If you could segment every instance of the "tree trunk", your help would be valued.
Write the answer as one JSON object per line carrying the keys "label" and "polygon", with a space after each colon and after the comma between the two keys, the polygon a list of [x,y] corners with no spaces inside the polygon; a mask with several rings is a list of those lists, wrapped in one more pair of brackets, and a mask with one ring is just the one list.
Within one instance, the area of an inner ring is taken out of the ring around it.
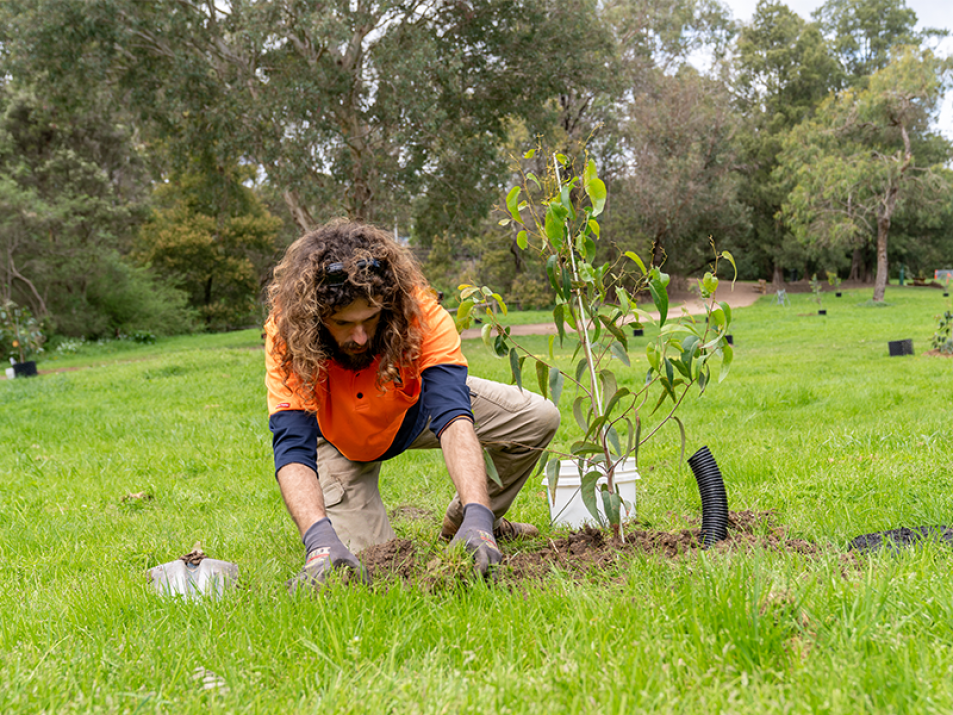
{"label": "tree trunk", "polygon": [[878,227],[877,248],[877,266],[873,297],[874,302],[883,302],[888,273],[887,254],[887,240],[891,221],[890,216],[879,216],[877,223]]}
{"label": "tree trunk", "polygon": [[288,208],[295,222],[303,232],[307,232],[314,228],[316,223],[305,205],[301,201],[297,191],[293,190],[288,190],[283,193],[283,197]]}
{"label": "tree trunk", "polygon": [[861,281],[863,277],[861,270],[864,264],[862,248],[859,247],[854,249],[852,256],[852,260],[848,280],[855,281]]}
{"label": "tree trunk", "polygon": [[779,263],[775,263],[773,269],[773,283],[776,289],[781,289],[784,283],[783,270]]}
{"label": "tree trunk", "polygon": [[652,267],[660,267],[663,263],[666,256],[662,241],[662,236],[657,236],[653,244],[652,251]]}
{"label": "tree trunk", "polygon": [[514,233],[511,237],[509,249],[514,259],[514,266],[515,272],[518,276],[523,273],[525,269],[525,263],[523,259],[522,254],[517,241],[517,237],[518,233]]}
{"label": "tree trunk", "polygon": [[874,302],[883,302],[888,275],[887,252],[887,239],[901,184],[910,165],[912,157],[911,144],[906,126],[901,123],[900,128],[904,146],[901,158],[900,170],[896,178],[889,183],[877,217],[878,234],[877,241],[877,270],[873,298]]}

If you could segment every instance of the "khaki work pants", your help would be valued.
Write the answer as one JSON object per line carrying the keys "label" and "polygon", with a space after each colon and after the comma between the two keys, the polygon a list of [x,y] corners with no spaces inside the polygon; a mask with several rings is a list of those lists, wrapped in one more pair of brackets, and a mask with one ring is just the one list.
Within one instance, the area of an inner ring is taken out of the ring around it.
{"label": "khaki work pants", "polygon": [[[467,380],[475,422],[475,432],[481,444],[488,450],[500,476],[502,487],[488,480],[490,507],[498,521],[508,510],[535,467],[542,451],[552,439],[559,425],[559,411],[551,402],[527,390],[470,376]],[[332,444],[318,438],[317,465],[327,513],[339,537],[355,554],[368,547],[395,538],[378,487],[381,462],[355,462],[347,459]],[[409,449],[436,449],[440,446],[436,436],[426,427]],[[447,518],[458,526],[463,518],[463,507],[457,494],[447,508]]]}

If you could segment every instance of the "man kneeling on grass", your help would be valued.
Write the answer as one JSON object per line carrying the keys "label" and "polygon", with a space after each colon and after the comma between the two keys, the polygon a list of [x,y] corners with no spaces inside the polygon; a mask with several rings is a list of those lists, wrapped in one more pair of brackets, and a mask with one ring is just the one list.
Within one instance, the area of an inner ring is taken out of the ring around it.
{"label": "man kneeling on grass", "polygon": [[[483,575],[502,559],[496,541],[536,535],[537,528],[503,519],[559,425],[557,408],[539,395],[468,375],[459,335],[447,311],[439,306],[411,255],[379,227],[337,220],[303,236],[291,246],[277,268],[269,293],[271,313],[266,323],[266,382],[277,479],[286,505],[302,537],[306,553],[305,567],[288,585],[294,592],[302,583],[320,588],[333,568],[345,568],[367,580],[356,554],[366,547],[395,538],[378,487],[380,464],[408,449],[440,448],[457,492],[444,517],[440,538],[463,543]],[[487,478],[482,448],[487,447],[503,486]]]}

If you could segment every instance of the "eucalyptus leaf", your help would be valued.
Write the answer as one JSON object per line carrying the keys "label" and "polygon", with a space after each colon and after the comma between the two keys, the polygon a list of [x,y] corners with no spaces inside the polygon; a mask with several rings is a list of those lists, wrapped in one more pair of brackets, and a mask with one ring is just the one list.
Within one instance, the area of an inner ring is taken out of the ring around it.
{"label": "eucalyptus leaf", "polygon": [[666,289],[663,283],[658,279],[652,279],[649,283],[649,288],[653,301],[659,313],[659,327],[664,326],[667,316],[669,303]]}
{"label": "eucalyptus leaf", "polygon": [[548,398],[548,366],[541,361],[537,360],[536,363],[536,367],[537,381],[540,393],[544,398]]}
{"label": "eucalyptus leaf", "polygon": [[580,492],[583,502],[590,514],[600,525],[604,525],[604,520],[597,507],[596,496],[596,487],[598,480],[604,475],[598,471],[590,471],[582,476]]}
{"label": "eucalyptus leaf", "polygon": [[549,373],[549,384],[551,399],[554,404],[558,405],[564,383],[564,377],[561,371],[555,367],[551,367]]}
{"label": "eucalyptus leaf", "polygon": [[557,487],[560,468],[560,460],[556,459],[552,459],[546,466],[546,471],[549,493],[550,491],[550,499],[551,503],[555,503],[555,496]]}
{"label": "eucalyptus leaf", "polygon": [[618,385],[616,377],[614,373],[608,370],[601,370],[599,373],[600,380],[602,385],[602,394],[604,402],[609,402],[618,390]]}
{"label": "eucalyptus leaf", "polygon": [[621,515],[621,511],[622,501],[617,492],[610,492],[604,484],[602,492],[603,504],[607,519],[611,525],[616,526],[620,525]]}
{"label": "eucalyptus leaf", "polygon": [[496,466],[491,457],[488,451],[484,448],[483,452],[487,476],[493,482],[502,489],[503,485]]}
{"label": "eucalyptus leaf", "polygon": [[564,238],[566,229],[565,222],[565,215],[561,216],[557,210],[558,204],[553,203],[548,206],[545,216],[545,233],[551,245],[555,247],[561,244]]}
{"label": "eucalyptus leaf", "polygon": [[571,193],[571,188],[568,184],[561,187],[560,194],[560,202],[566,211],[566,215],[570,221],[576,221],[576,213],[572,202]]}
{"label": "eucalyptus leaf", "polygon": [[587,186],[590,182],[598,177],[597,168],[594,159],[589,159],[585,166],[583,174],[583,180],[584,186]]}
{"label": "eucalyptus leaf", "polygon": [[611,399],[607,401],[605,413],[607,415],[611,414],[612,411],[617,403],[624,398],[632,394],[628,388],[622,387],[613,394]]}
{"label": "eucalyptus leaf", "polygon": [[481,329],[481,335],[483,342],[488,349],[493,350],[492,337],[492,327],[493,327],[491,323],[485,323]]}
{"label": "eucalyptus leaf", "polygon": [[718,382],[720,383],[727,377],[733,357],[733,350],[732,346],[726,343],[721,349],[723,354],[720,373],[719,372]]}
{"label": "eucalyptus leaf", "polygon": [[547,465],[552,457],[552,453],[545,449],[541,454],[539,459],[534,469],[536,474],[542,474],[546,469]]}
{"label": "eucalyptus leaf", "polygon": [[511,371],[517,385],[522,393],[522,374],[520,358],[517,350],[515,347],[510,349],[509,355]]}
{"label": "eucalyptus leaf", "polygon": [[630,300],[628,294],[624,288],[620,286],[616,286],[615,291],[617,299],[624,314],[627,314],[630,310]]}
{"label": "eucalyptus leaf", "polygon": [[626,350],[619,342],[613,342],[610,347],[611,354],[618,359],[627,367],[631,366],[630,360]]}
{"label": "eucalyptus leaf", "polygon": [[644,275],[647,272],[644,264],[641,258],[637,254],[632,251],[627,251],[623,254],[635,263]]}
{"label": "eucalyptus leaf", "polygon": [[494,338],[493,347],[495,354],[499,357],[505,357],[508,353],[505,335],[498,335]]}
{"label": "eucalyptus leaf", "polygon": [[731,321],[731,308],[727,302],[721,301],[719,305],[724,313],[725,317],[725,327],[727,328]]}
{"label": "eucalyptus leaf", "polygon": [[596,257],[596,244],[592,239],[587,237],[584,243],[585,252],[586,260],[590,262],[594,261]]}
{"label": "eucalyptus leaf", "polygon": [[607,192],[605,184],[601,179],[593,179],[585,188],[593,207],[592,216],[598,216],[603,212],[607,197]]}
{"label": "eucalyptus leaf", "polygon": [[475,303],[472,299],[462,300],[457,310],[456,319],[458,324],[468,324],[471,312]]}
{"label": "eucalyptus leaf", "polygon": [[558,264],[558,257],[555,255],[551,255],[547,261],[546,268],[550,283],[553,288],[559,296],[565,299],[567,296],[562,293],[560,284],[557,278],[556,272]]}
{"label": "eucalyptus leaf", "polygon": [[582,407],[587,397],[580,395],[573,401],[573,414],[578,426],[584,433],[588,433],[588,424]]}
{"label": "eucalyptus leaf", "polygon": [[660,362],[660,355],[655,346],[654,343],[648,343],[646,347],[646,353],[651,369],[658,371]]}
{"label": "eucalyptus leaf", "polygon": [[737,267],[734,259],[731,253],[727,251],[723,251],[720,256],[724,257],[731,264],[734,270],[734,276],[732,280],[732,287],[734,287],[734,284],[737,279],[738,273]]}
{"label": "eucalyptus leaf", "polygon": [[578,384],[582,381],[582,377],[586,370],[588,366],[588,362],[584,359],[580,359],[576,366],[575,375],[575,380]]}

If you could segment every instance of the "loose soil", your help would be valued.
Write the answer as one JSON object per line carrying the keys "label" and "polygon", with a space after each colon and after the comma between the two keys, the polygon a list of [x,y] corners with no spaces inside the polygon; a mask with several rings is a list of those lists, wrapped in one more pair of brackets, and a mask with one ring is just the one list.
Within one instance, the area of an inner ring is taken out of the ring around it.
{"label": "loose soil", "polygon": [[[522,545],[507,544],[497,579],[498,583],[516,586],[542,582],[555,570],[579,580],[595,572],[610,574],[623,558],[637,554],[648,554],[667,559],[691,558],[703,549],[700,528],[688,528],[670,532],[639,529],[637,524],[625,532],[625,542],[613,541],[606,531],[589,527],[547,541],[535,540]],[[749,552],[760,550],[799,554],[810,557],[836,553],[845,566],[858,565],[857,556],[884,549],[892,553],[926,543],[940,543],[953,546],[953,528],[942,526],[903,528],[861,535],[850,541],[846,552],[831,545],[823,546],[803,539],[791,538],[785,526],[777,523],[774,512],[745,511],[729,512],[728,537],[708,549],[716,553]],[[419,548],[409,539],[396,539],[361,551],[360,558],[375,581],[398,580],[430,591],[446,590],[466,581],[472,576],[471,561],[464,559],[443,558],[431,548]]]}
{"label": "loose soil", "polygon": [[[535,540],[522,545],[516,544],[503,545],[505,552],[498,581],[515,585],[542,581],[555,569],[575,577],[582,577],[591,572],[611,570],[621,558],[638,553],[651,554],[670,559],[687,558],[703,549],[700,528],[690,528],[669,532],[639,529],[637,524],[625,531],[625,541],[614,541],[602,530],[589,527],[543,542]],[[408,539],[395,539],[361,551],[360,559],[375,581],[396,579],[421,586],[428,590],[445,587],[454,579],[446,574],[460,565],[452,561],[444,562],[430,550],[421,549]],[[822,553],[826,548],[808,541],[789,537],[785,527],[776,523],[774,512],[729,512],[728,538],[709,548],[715,552],[750,552],[757,549],[804,554],[810,556]],[[466,578],[467,573],[458,573],[460,580]]]}

